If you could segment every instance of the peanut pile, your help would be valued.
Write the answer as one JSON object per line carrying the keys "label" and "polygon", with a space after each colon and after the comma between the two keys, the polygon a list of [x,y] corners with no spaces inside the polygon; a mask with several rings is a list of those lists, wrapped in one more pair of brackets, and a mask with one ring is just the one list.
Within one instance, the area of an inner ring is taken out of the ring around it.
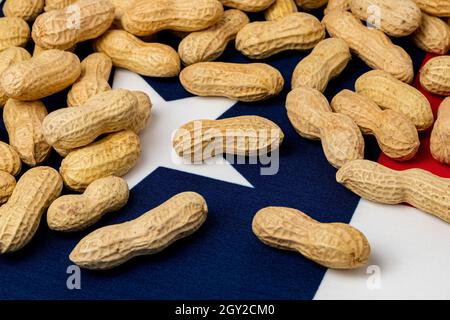
{"label": "peanut pile", "polygon": [[[214,96],[252,103],[278,96],[287,82],[292,85],[283,110],[301,138],[320,140],[328,163],[337,168],[336,181],[365,199],[387,204],[409,203],[421,210],[450,223],[450,181],[419,169],[396,171],[364,159],[365,135],[374,135],[383,153],[399,162],[415,158],[420,145],[419,132],[432,128],[431,153],[437,161],[450,165],[450,98],[443,101],[436,122],[430,104],[422,93],[410,85],[414,78],[413,61],[404,49],[392,42],[391,37],[409,37],[423,51],[443,55],[430,60],[420,71],[420,84],[431,93],[450,97],[450,57],[445,55],[450,48],[450,3],[446,0],[98,0],[6,0],[0,20],[0,106],[10,143],[0,142],[0,254],[17,251],[31,241],[45,212],[48,228],[61,232],[79,231],[93,225],[107,213],[119,210],[127,204],[130,192],[124,176],[138,163],[142,149],[139,136],[151,117],[152,103],[146,93],[121,89],[113,90],[108,82],[113,65],[149,77],[177,77],[186,91],[198,96]],[[207,218],[208,208],[205,199],[196,192],[183,192],[132,221],[99,229],[84,237],[70,255],[70,260],[83,268],[106,269],[115,267],[138,255],[158,253],[175,241],[196,231]],[[252,227],[254,234],[265,244],[282,249],[295,251],[325,267],[341,269],[357,268],[367,264],[370,254],[370,243],[361,232],[347,224],[318,222],[297,209],[281,207],[266,207],[255,214]],[[216,155],[215,151],[205,156],[204,150],[212,146],[241,157],[271,151],[281,146],[284,136],[280,127],[269,119],[251,115],[217,120],[197,120],[185,124],[174,133],[173,149],[180,156],[198,163]],[[329,102],[323,93],[331,80],[340,76],[353,56],[358,57],[373,69],[356,80],[355,91],[343,90]],[[285,79],[276,68],[258,61],[288,50],[311,52],[294,69],[292,79]],[[49,113],[41,100],[68,88],[67,106]],[[228,44],[255,62],[247,64],[219,62]],[[167,29],[179,38],[178,51],[166,44],[154,42],[154,34]],[[82,60],[73,52],[78,43],[90,41],[95,52]],[[56,152],[63,157],[59,170],[44,166],[51,152]],[[262,12],[266,21],[250,21],[247,12]],[[309,10],[325,10],[322,22]],[[16,181],[23,167],[22,162],[31,168]],[[76,193],[60,196],[64,186]],[[34,42],[33,55],[23,48]],[[383,14],[373,17],[373,5]],[[201,139],[190,139],[198,133]]]}

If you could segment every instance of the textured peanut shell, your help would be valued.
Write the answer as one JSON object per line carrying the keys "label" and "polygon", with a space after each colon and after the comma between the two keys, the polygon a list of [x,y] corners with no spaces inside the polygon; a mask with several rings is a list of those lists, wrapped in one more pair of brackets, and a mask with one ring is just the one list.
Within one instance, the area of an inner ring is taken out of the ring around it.
{"label": "textured peanut shell", "polygon": [[33,237],[39,225],[43,213],[54,200],[60,195],[63,185],[61,177],[55,169],[48,167],[37,167],[29,170],[20,178],[12,194],[7,203],[0,207],[0,253],[14,252],[24,247]]}
{"label": "textured peanut shell", "polygon": [[413,34],[412,38],[415,44],[421,49],[428,52],[439,54],[446,54],[450,48],[450,26],[440,18],[436,17],[423,13],[422,16],[422,20],[419,29]]}
{"label": "textured peanut shell", "polygon": [[195,120],[185,124],[176,131],[173,138],[173,147],[176,153],[181,157],[189,159],[193,162],[200,162],[216,155],[219,153],[224,153],[244,156],[265,154],[278,148],[282,143],[284,136],[283,132],[276,124],[269,120],[258,116],[242,116],[218,120]]}
{"label": "textured peanut shell", "polygon": [[336,180],[350,190],[363,198],[368,200],[386,204],[393,204],[408,203],[417,208],[450,223],[450,179],[441,178],[427,171],[420,169],[412,169],[401,171],[395,171],[375,162],[364,160],[357,160],[344,165],[337,173]]}
{"label": "textured peanut shell", "polygon": [[325,16],[323,21],[329,34],[333,37],[340,38],[347,42],[352,52],[362,59],[367,65],[374,69],[380,69],[392,74],[395,78],[408,83],[412,82],[414,75],[412,60],[405,50],[398,46],[394,45],[390,39],[380,30],[366,28],[355,16],[349,12],[345,12],[334,10],[329,13]]}
{"label": "textured peanut shell", "polygon": [[349,47],[344,40],[335,38],[328,38],[318,43],[311,53],[311,54],[301,60],[295,69],[292,78],[292,88],[303,86],[313,88],[319,91],[324,92],[330,80],[336,78],[344,70],[351,58]]}
{"label": "textured peanut shell", "polygon": [[4,108],[3,117],[4,123],[8,133],[10,143],[15,149],[24,163],[32,167],[42,163],[48,158],[51,148],[44,138],[42,131],[42,123],[47,114],[47,110],[44,104],[40,101],[25,102],[12,99],[9,99]]}
{"label": "textured peanut shell", "polygon": [[137,134],[141,132],[145,128],[151,117],[152,102],[147,94],[143,92],[139,91],[133,91],[132,93],[136,98],[138,102],[135,112],[134,120],[131,124],[130,129]]}
{"label": "textured peanut shell", "polygon": [[81,72],[80,62],[77,56],[73,53],[57,50],[48,50],[29,60],[14,64],[5,70],[0,76],[0,85],[8,97],[20,100],[28,101],[37,100],[49,96],[62,90],[68,87],[76,81]]}
{"label": "textured peanut shell", "polygon": [[45,0],[45,5],[44,10],[47,11],[58,10],[68,6],[76,2],[78,0]]}
{"label": "textured peanut shell", "polygon": [[[12,65],[16,63],[28,60],[32,57],[28,52],[28,51],[23,48],[19,47],[11,47],[0,52],[0,77],[6,69]],[[6,102],[8,98],[4,90],[0,84],[0,107],[2,107]]]}
{"label": "textured peanut shell", "polygon": [[275,2],[268,8],[264,11],[264,15],[266,20],[268,21],[275,20],[283,18],[292,13],[298,12],[297,6],[294,0],[275,0]]}
{"label": "textured peanut shell", "polygon": [[273,21],[253,22],[243,27],[238,33],[236,37],[236,49],[245,55],[253,59],[263,59],[271,56],[277,53],[288,50],[306,50],[311,49],[317,45],[325,36],[325,30],[323,26],[315,16],[305,13],[297,12],[289,15],[281,19]]}
{"label": "textured peanut shell", "polygon": [[328,0],[295,0],[298,6],[306,10],[311,10],[320,8],[324,6],[328,3]]}
{"label": "textured peanut shell", "polygon": [[280,249],[285,250],[297,251],[305,257],[325,267],[336,269],[353,269],[365,266],[368,262],[371,250],[367,238],[358,230],[347,224],[341,223],[320,223],[299,210],[283,207],[266,207],[257,212],[252,223],[252,228],[255,235],[266,245]]}
{"label": "textured peanut shell", "polygon": [[105,214],[116,211],[123,207],[127,203],[129,196],[129,189],[127,183],[124,179],[113,176],[109,176],[95,181],[90,184],[82,195],[65,195],[55,200],[48,209],[47,216],[47,223],[50,229],[65,232],[71,232],[83,230],[99,221]]}
{"label": "textured peanut shell", "polygon": [[437,120],[436,121],[431,135],[430,146],[431,153],[434,158],[439,161],[446,164],[450,164],[450,98],[446,98],[441,104],[439,108]]}
{"label": "textured peanut shell", "polygon": [[171,198],[164,203],[133,220],[120,224],[104,227],[91,233],[81,240],[70,254],[70,260],[81,267],[89,269],[110,269],[124,263],[134,257],[158,253],[174,242],[191,234],[200,228],[206,219],[208,210],[205,199],[199,194],[192,192],[183,192]]}
{"label": "textured peanut shell", "polygon": [[6,0],[3,8],[3,12],[6,17],[16,17],[24,19],[26,21],[34,21],[37,16],[43,11],[44,5],[44,0]]}
{"label": "textured peanut shell", "polygon": [[13,191],[16,185],[16,181],[14,177],[10,174],[4,171],[0,171],[0,206],[6,202],[7,202]]}
{"label": "textured peanut shell", "polygon": [[223,13],[223,7],[218,0],[199,0],[195,1],[189,0],[155,0],[149,1],[145,0],[141,0],[136,2],[133,6],[126,10],[122,18],[122,25],[125,30],[137,36],[144,36],[153,34],[159,31],[168,29],[178,31],[189,31],[189,32],[201,30],[209,27],[215,24],[221,17]]}
{"label": "textured peanut shell", "polygon": [[24,47],[28,41],[30,37],[30,29],[26,21],[20,18],[14,17],[2,17],[0,20],[0,52],[10,47]]}
{"label": "textured peanut shell", "polygon": [[184,88],[191,93],[200,96],[222,96],[241,101],[251,102],[264,100],[278,95],[284,87],[284,80],[280,72],[276,69],[266,64],[261,63],[245,64],[241,64],[218,62],[202,62],[184,68],[180,74],[180,81]]}
{"label": "textured peanut shell", "polygon": [[129,172],[137,163],[140,157],[141,151],[141,147],[139,138],[133,131],[127,130],[111,134],[100,140],[86,147],[80,148],[69,153],[65,159],[61,162],[60,172],[66,186],[71,189],[77,191],[83,191],[93,182],[98,179],[112,175],[120,177]]}
{"label": "textured peanut shell", "polygon": [[388,109],[383,111],[372,101],[368,98],[348,90],[343,90],[333,98],[331,105],[332,109],[336,112],[345,114],[351,117],[360,128],[363,133],[374,135],[383,153],[393,159],[405,161],[410,159],[416,155],[420,144],[418,133],[416,128],[412,122],[404,115],[396,111]]}
{"label": "textured peanut shell", "polygon": [[231,9],[224,12],[224,13],[220,20],[214,25],[207,29],[191,33],[185,37],[183,39],[180,43],[178,49],[179,56],[185,65],[189,65],[200,62],[212,61],[218,58],[224,51],[228,43],[235,38],[238,31],[249,22],[247,15],[241,11],[235,9]]}
{"label": "textured peanut shell", "polygon": [[121,26],[121,19],[126,10],[127,10],[133,6],[138,0],[110,0],[110,2],[114,5],[115,9],[115,19],[114,23],[117,25]]}
{"label": "textured peanut shell", "polygon": [[420,91],[415,88],[396,79],[389,74],[379,70],[374,70],[364,74],[358,78],[355,84],[356,92],[371,99],[383,109],[391,109],[399,112],[403,114],[412,121],[419,131],[423,131],[433,125],[434,118],[430,104],[426,97]]}
{"label": "textured peanut shell", "polygon": [[112,24],[114,17],[114,6],[107,0],[80,0],[69,7],[44,13],[38,17],[33,25],[32,32],[32,37],[36,44],[44,49],[59,49],[63,50],[68,49],[80,42],[96,38],[105,32]]}
{"label": "textured peanut shell", "polygon": [[99,52],[103,52],[111,58],[114,66],[124,68],[142,75],[154,77],[170,77],[178,75],[180,71],[180,59],[176,51],[169,46],[158,43],[147,43],[127,32],[122,30],[110,30],[95,41],[95,50]]}
{"label": "textured peanut shell", "polygon": [[348,115],[333,113],[326,98],[318,91],[314,89],[306,87],[300,87],[293,90],[288,94],[286,102],[286,107],[290,121],[299,135],[308,139],[319,139],[321,140],[324,153],[329,163],[337,168],[352,160],[364,158],[364,141],[360,129]]}
{"label": "textured peanut shell", "polygon": [[78,80],[73,85],[67,96],[67,103],[68,107],[76,107],[81,106],[86,103],[88,99],[100,93],[111,90],[111,88],[108,82],[112,68],[112,61],[105,53],[93,53],[84,59],[81,63],[81,74]]}
{"label": "textured peanut shell", "polygon": [[273,4],[275,0],[220,0],[220,1],[223,5],[228,7],[238,9],[247,12],[258,12],[266,9],[271,5]]}
{"label": "textured peanut shell", "polygon": [[[374,26],[378,27],[389,36],[397,37],[401,37],[409,35],[419,28],[422,16],[421,11],[414,1],[410,0],[351,0],[350,3],[351,10],[354,15],[360,19],[372,24],[375,24],[374,15],[379,12],[380,16],[375,18],[375,19],[379,18],[379,25]],[[377,12],[371,9],[375,7]]]}
{"label": "textured peanut shell", "polygon": [[414,0],[421,10],[431,15],[439,17],[450,17],[450,2],[447,0]]}
{"label": "textured peanut shell", "polygon": [[0,171],[3,171],[8,173],[14,176],[18,174],[21,170],[22,164],[20,157],[14,149],[14,148],[9,145],[5,143],[0,141]]}
{"label": "textured peanut shell", "polygon": [[325,15],[335,10],[338,11],[346,11],[350,10],[350,1],[352,0],[329,0],[327,6],[324,11],[324,13]]}
{"label": "textured peanut shell", "polygon": [[72,149],[88,145],[101,135],[107,133],[115,132],[130,128],[134,123],[138,106],[138,101],[131,91],[120,89],[99,94],[89,99],[83,107],[75,108],[65,108],[57,110],[49,114],[44,120],[42,128],[45,139],[52,146],[58,149]]}
{"label": "textured peanut shell", "polygon": [[450,96],[450,56],[439,56],[431,59],[424,65],[420,71],[420,82],[423,87],[428,91],[432,93],[441,95],[446,96]]}

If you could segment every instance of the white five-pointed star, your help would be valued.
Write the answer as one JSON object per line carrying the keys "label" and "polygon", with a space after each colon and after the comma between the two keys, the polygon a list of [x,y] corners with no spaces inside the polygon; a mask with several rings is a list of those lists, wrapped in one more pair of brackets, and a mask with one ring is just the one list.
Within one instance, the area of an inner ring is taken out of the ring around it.
{"label": "white five-pointed star", "polygon": [[163,167],[203,176],[248,187],[254,187],[240,173],[221,156],[216,157],[214,164],[184,164],[179,161],[173,161],[179,157],[173,155],[172,144],[172,135],[180,126],[190,121],[200,119],[216,119],[234,105],[236,101],[224,98],[191,97],[172,101],[165,101],[140,75],[121,69],[117,69],[114,76],[113,89],[122,88],[130,90],[138,90],[147,93],[151,99],[153,105],[151,119],[146,128],[140,133],[142,149],[141,158],[137,166],[125,177],[131,189],[159,167]]}

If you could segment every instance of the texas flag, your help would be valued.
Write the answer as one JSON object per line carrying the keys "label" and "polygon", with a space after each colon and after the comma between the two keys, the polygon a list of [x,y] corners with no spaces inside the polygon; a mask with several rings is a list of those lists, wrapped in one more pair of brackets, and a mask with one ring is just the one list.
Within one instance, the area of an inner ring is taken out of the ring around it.
{"label": "texas flag", "polygon": [[[36,235],[25,248],[15,253],[0,256],[0,299],[286,299],[450,299],[450,224],[407,205],[384,205],[363,200],[335,181],[336,169],[327,162],[320,141],[306,140],[297,134],[288,119],[285,102],[294,68],[309,52],[290,51],[262,60],[281,71],[286,85],[280,95],[269,100],[255,103],[242,103],[223,98],[194,97],[184,90],[177,77],[167,79],[147,78],[122,69],[114,69],[110,81],[113,87],[144,91],[150,96],[153,104],[151,120],[141,135],[142,156],[138,165],[125,177],[132,189],[129,203],[120,211],[106,215],[99,223],[82,232],[63,234],[48,230],[44,218]],[[204,195],[209,209],[207,221],[196,233],[176,243],[158,254],[135,258],[120,267],[106,271],[78,270],[67,257],[81,238],[100,227],[132,220],[182,191],[194,191]],[[350,223],[366,235],[373,249],[368,266],[352,271],[328,270],[294,252],[275,249],[262,244],[252,232],[252,220],[257,211],[267,206],[284,206],[299,209],[319,221]],[[283,130],[285,137],[279,151],[279,163],[234,163],[225,159],[207,164],[186,164],[173,160],[172,137],[175,130],[187,122],[199,119],[221,119],[242,115],[258,115],[272,120]],[[443,177],[450,177],[450,168],[434,160],[429,153],[429,132],[421,133],[421,147],[418,155],[408,162],[396,162],[382,155],[373,137],[366,136],[366,159],[377,161],[394,169],[423,168]],[[370,69],[360,60],[354,56],[346,69],[337,79],[331,81],[325,94],[330,101],[342,89],[354,90],[355,79]],[[408,38],[394,40],[412,56],[416,73],[429,56],[413,45]],[[219,60],[227,62],[244,63],[254,62],[239,53],[232,42]],[[66,91],[43,100],[50,112],[66,106]],[[92,52],[90,42],[77,46],[76,52],[82,59]],[[176,46],[178,40],[168,33],[162,33],[157,40]],[[61,158],[54,152],[48,163],[58,170]],[[436,113],[441,98],[426,93]],[[0,140],[8,142],[8,135],[0,119]],[[263,168],[274,168],[275,174],[261,174]],[[253,14],[251,20],[264,20],[262,14]]]}

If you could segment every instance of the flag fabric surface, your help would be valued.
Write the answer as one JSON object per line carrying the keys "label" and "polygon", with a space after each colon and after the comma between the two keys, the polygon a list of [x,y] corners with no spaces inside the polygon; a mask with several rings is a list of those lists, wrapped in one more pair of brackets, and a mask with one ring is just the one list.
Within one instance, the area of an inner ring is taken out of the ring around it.
{"label": "flag fabric surface", "polygon": [[[243,103],[220,98],[194,97],[183,89],[177,77],[166,79],[147,78],[121,69],[114,69],[110,80],[113,87],[146,91],[153,101],[152,120],[141,134],[143,154],[138,166],[125,177],[132,188],[129,204],[119,211],[106,215],[101,221],[87,230],[71,234],[58,233],[49,230],[43,217],[39,230],[31,242],[19,252],[0,256],[0,299],[317,299],[450,298],[450,279],[448,272],[450,265],[450,226],[445,222],[405,205],[387,206],[364,201],[335,181],[336,170],[325,159],[320,142],[303,139],[294,130],[288,119],[285,107],[286,96],[290,89],[290,79],[296,65],[308,52],[290,51],[262,60],[278,69],[285,79],[285,88],[278,97],[258,103]],[[106,271],[80,271],[81,289],[69,289],[67,283],[72,271],[68,255],[81,238],[97,228],[133,219],[182,191],[196,191],[205,197],[209,210],[207,221],[195,234],[179,241],[158,254],[135,258],[120,267]],[[242,115],[259,115],[272,120],[282,128],[285,138],[280,150],[279,172],[274,175],[260,175],[262,165],[248,164],[182,165],[173,162],[171,156],[171,134],[181,125],[194,119],[220,119]],[[322,222],[350,222],[368,236],[373,251],[368,267],[352,271],[330,271],[293,252],[274,249],[263,244],[252,233],[251,222],[256,212],[265,206],[286,206],[301,210]],[[445,177],[450,177],[450,169],[432,159],[428,147],[429,131],[421,135],[422,142],[419,155],[413,160],[403,163],[392,161],[382,155],[373,137],[366,137],[366,157],[396,169],[420,167]],[[331,81],[325,94],[329,100],[344,88],[353,90],[355,79],[370,69],[354,56],[342,75]],[[423,62],[430,58],[406,39],[395,39],[412,57],[416,74]],[[218,61],[242,63],[254,62],[237,52],[232,42]],[[66,91],[43,100],[50,112],[65,106]],[[76,52],[82,58],[91,52],[91,42],[78,45]],[[162,33],[158,39],[176,47],[176,40],[168,33]],[[61,158],[53,153],[47,164],[59,169]],[[9,141],[4,125],[0,120],[0,141]],[[441,99],[427,94],[436,112]],[[252,14],[252,20],[263,20],[262,14]]]}

